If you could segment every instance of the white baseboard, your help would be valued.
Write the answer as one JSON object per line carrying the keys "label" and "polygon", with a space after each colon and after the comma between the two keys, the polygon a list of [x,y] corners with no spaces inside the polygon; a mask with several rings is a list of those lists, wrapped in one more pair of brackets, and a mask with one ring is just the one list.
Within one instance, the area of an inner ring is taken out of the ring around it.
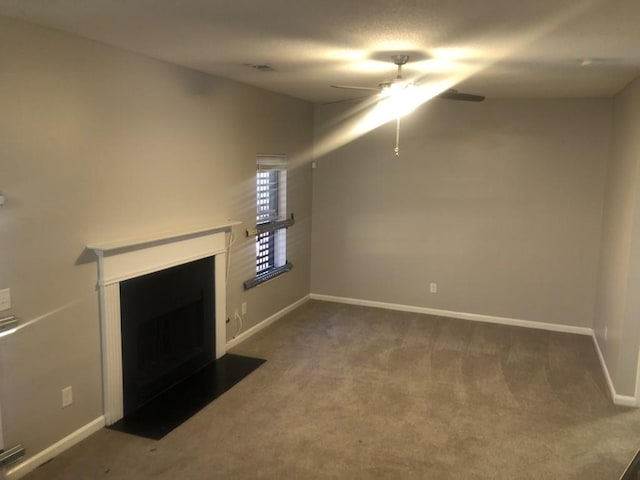
{"label": "white baseboard", "polygon": [[593,330],[589,328],[525,320],[479,314],[443,310],[417,306],[389,303],[367,300],[316,294],[313,293],[309,295],[311,299],[356,305],[393,310],[425,314],[468,320],[538,329],[577,334],[593,336]]}
{"label": "white baseboard", "polygon": [[230,340],[226,344],[226,351],[236,346],[257,333],[261,330],[270,325],[288,313],[299,307],[310,299],[310,295],[306,295],[295,302],[277,312],[264,320],[238,335],[238,336]]}
{"label": "white baseboard", "polygon": [[104,416],[101,416],[73,432],[64,438],[20,463],[9,468],[6,472],[6,476],[7,480],[16,480],[21,478],[35,469],[86,438],[104,427],[105,423]]}
{"label": "white baseboard", "polygon": [[603,355],[594,332],[592,336],[597,354],[608,385],[610,395],[614,404],[629,407],[637,407],[640,406],[636,397],[617,394],[616,390],[609,372]]}

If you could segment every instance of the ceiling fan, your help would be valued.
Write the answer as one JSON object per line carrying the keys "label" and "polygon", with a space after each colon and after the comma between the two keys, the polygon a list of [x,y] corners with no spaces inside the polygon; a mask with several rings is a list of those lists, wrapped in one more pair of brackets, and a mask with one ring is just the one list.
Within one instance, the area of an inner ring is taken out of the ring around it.
{"label": "ceiling fan", "polygon": [[[368,87],[341,85],[329,85],[334,88],[365,91],[369,91],[377,93],[388,94],[394,90],[398,90],[414,86],[414,83],[406,81],[402,76],[402,66],[406,64],[409,59],[409,55],[392,55],[391,58],[397,67],[397,72],[396,76],[393,80],[380,82],[377,87]],[[485,97],[480,95],[462,93],[454,89],[447,89],[435,97],[451,100],[478,102],[484,101]]]}
{"label": "ceiling fan", "polygon": [[[377,87],[367,87],[340,85],[330,85],[334,88],[364,91],[373,92],[369,95],[379,94],[383,98],[387,98],[391,100],[401,100],[406,102],[406,98],[417,85],[405,80],[402,75],[402,66],[406,64],[409,59],[409,55],[394,55],[391,57],[397,68],[397,72],[396,76],[393,80],[380,82]],[[484,100],[484,96],[459,92],[458,90],[452,89],[448,89],[436,95],[436,97],[451,100],[474,102],[480,102]],[[394,151],[396,156],[399,157],[400,119],[403,114],[399,108],[396,117],[396,145]]]}

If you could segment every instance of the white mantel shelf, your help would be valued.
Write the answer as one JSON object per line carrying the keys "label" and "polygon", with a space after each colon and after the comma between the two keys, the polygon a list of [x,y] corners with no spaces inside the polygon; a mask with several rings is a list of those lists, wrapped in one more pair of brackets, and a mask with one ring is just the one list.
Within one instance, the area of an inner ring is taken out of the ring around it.
{"label": "white mantel shelf", "polygon": [[223,224],[198,228],[186,231],[156,233],[145,237],[133,238],[103,243],[94,243],[87,245],[87,249],[92,250],[99,256],[104,256],[119,252],[147,248],[154,245],[177,241],[184,238],[196,237],[218,232],[231,230],[232,227],[242,224],[242,222],[231,220]]}

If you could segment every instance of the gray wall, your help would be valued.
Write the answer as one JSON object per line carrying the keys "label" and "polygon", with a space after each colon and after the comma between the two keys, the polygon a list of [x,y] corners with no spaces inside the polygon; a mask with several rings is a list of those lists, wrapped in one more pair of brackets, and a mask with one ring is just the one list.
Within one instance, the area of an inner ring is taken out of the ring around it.
{"label": "gray wall", "polygon": [[[6,445],[22,442],[32,455],[102,414],[99,327],[95,261],[84,249],[86,244],[221,223],[229,219],[244,221],[233,249],[228,292],[229,313],[247,300],[249,311],[243,322],[246,329],[309,293],[310,252],[311,170],[305,160],[312,142],[313,109],[308,103],[191,71],[59,32],[0,17],[0,188],[8,202],[0,211],[0,288],[11,288],[13,309],[27,326],[11,336],[0,339],[1,399]],[[254,274],[255,243],[243,236],[244,228],[255,222],[255,157],[257,153],[287,153],[293,162],[289,179],[289,204],[299,222],[289,230],[289,258],[296,266],[290,274],[244,294],[240,283]],[[73,385],[74,404],[61,410],[61,388]],[[231,322],[227,336],[236,328]]]}
{"label": "gray wall", "polygon": [[640,329],[640,135],[640,80],[636,80],[615,98],[610,161],[607,182],[602,241],[602,248],[594,328],[616,390],[621,395],[635,395]]}
{"label": "gray wall", "polygon": [[[394,126],[392,122],[318,159],[313,184],[312,290],[313,293],[584,327],[592,326],[611,113],[611,100],[524,101],[491,99],[479,104],[433,100],[402,120],[401,158],[393,158]],[[317,150],[321,150],[326,134],[341,125],[339,119],[348,107],[329,105],[316,107]],[[439,293],[430,295],[428,283],[437,281]]]}
{"label": "gray wall", "polygon": [[[0,288],[12,288],[13,312],[28,326],[0,341],[0,390],[6,445],[22,442],[32,455],[102,414],[101,381],[95,263],[85,244],[239,219],[246,224],[236,230],[228,288],[228,314],[248,301],[244,331],[311,291],[317,293],[587,327],[591,327],[597,297],[595,328],[619,393],[633,395],[640,309],[631,293],[640,287],[640,214],[637,129],[640,125],[640,85],[634,84],[615,100],[612,159],[607,185],[604,231],[601,226],[612,109],[610,100],[534,101],[489,101],[478,105],[433,100],[403,121],[401,158],[393,158],[394,125],[390,124],[320,158],[313,179],[313,261],[311,265],[311,171],[308,164],[314,119],[310,104],[216,78],[71,36],[0,17],[0,189],[8,198],[0,213]],[[254,243],[242,234],[254,219],[255,153],[288,153],[292,163],[288,182],[289,204],[298,222],[288,232],[289,259],[296,266],[290,274],[245,293],[240,283],[253,275]],[[316,107],[316,136],[340,127],[341,105]],[[60,389],[73,385],[74,404],[62,410]],[[428,283],[438,282],[439,294],[428,294]],[[603,252],[598,275],[598,254],[602,237]],[[226,337],[236,329],[232,321]]]}

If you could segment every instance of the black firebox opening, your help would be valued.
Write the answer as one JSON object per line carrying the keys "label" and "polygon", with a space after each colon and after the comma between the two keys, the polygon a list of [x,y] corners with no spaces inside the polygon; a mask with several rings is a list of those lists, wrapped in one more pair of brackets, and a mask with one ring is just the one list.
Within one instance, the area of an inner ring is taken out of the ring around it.
{"label": "black firebox opening", "polygon": [[215,297],[214,256],[192,262],[124,281],[120,283],[122,348],[124,415],[131,413],[177,383],[188,377],[215,360]]}

